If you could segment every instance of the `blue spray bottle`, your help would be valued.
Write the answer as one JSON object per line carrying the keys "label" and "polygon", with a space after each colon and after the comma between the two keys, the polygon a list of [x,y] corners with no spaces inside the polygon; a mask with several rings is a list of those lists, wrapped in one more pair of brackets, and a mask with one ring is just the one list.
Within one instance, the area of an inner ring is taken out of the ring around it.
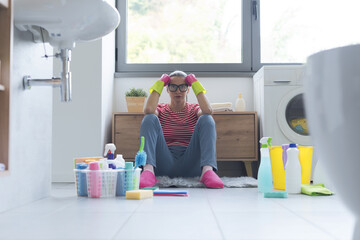
{"label": "blue spray bottle", "polygon": [[271,167],[270,152],[269,147],[271,147],[271,142],[272,138],[270,137],[264,137],[260,139],[261,147],[261,151],[260,149],[261,155],[261,160],[259,169],[258,174],[258,188],[259,192],[265,193],[268,192],[272,192],[273,190],[272,168]]}

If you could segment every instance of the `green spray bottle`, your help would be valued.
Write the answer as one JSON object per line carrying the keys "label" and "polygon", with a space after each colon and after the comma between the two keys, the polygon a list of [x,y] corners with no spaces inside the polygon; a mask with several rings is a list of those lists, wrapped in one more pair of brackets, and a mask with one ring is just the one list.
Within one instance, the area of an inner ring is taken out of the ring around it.
{"label": "green spray bottle", "polygon": [[270,153],[271,143],[272,138],[270,137],[264,137],[260,139],[261,147],[260,154],[261,152],[261,160],[259,169],[258,174],[258,188],[259,192],[265,193],[268,192],[272,192],[273,190],[272,168],[271,167]]}

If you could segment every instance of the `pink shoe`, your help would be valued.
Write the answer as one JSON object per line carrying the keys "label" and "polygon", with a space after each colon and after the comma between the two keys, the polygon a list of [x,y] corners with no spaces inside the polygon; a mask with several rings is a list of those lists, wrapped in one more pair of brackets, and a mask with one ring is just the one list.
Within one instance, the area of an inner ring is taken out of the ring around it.
{"label": "pink shoe", "polygon": [[155,175],[150,171],[146,170],[141,173],[140,180],[139,188],[152,187],[156,184],[157,181]]}
{"label": "pink shoe", "polygon": [[224,186],[223,182],[222,181],[214,171],[210,170],[207,170],[203,175],[200,181],[200,182],[204,183],[204,185],[208,188],[223,188]]}

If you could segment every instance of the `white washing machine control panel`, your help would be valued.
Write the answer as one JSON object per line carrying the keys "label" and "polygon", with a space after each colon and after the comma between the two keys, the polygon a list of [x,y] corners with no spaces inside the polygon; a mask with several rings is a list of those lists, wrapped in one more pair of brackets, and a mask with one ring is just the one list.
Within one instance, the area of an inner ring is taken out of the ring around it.
{"label": "white washing machine control panel", "polygon": [[302,86],[303,84],[303,80],[304,72],[305,68],[304,65],[284,65],[280,66],[276,65],[277,66],[264,66],[261,70],[266,72],[267,73],[263,75],[264,77],[264,84],[267,85],[290,85],[295,86],[297,85]]}

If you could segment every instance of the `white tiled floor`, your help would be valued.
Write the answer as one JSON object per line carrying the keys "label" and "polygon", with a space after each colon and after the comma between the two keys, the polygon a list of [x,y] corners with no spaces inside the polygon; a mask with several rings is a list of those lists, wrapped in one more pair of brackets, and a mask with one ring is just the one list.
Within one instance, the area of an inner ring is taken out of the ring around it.
{"label": "white tiled floor", "polygon": [[272,199],[264,198],[258,193],[256,188],[227,188],[218,190],[208,189],[188,189],[190,197],[156,197],[152,199],[138,200],[126,200],[122,197],[103,199],[77,198],[74,184],[54,184],[52,196],[4,213],[0,214],[0,239],[167,239],[287,239],[338,239],[342,240],[351,239],[354,226],[354,218],[341,203],[338,196],[322,197],[312,197],[304,195],[292,195],[287,199]]}

